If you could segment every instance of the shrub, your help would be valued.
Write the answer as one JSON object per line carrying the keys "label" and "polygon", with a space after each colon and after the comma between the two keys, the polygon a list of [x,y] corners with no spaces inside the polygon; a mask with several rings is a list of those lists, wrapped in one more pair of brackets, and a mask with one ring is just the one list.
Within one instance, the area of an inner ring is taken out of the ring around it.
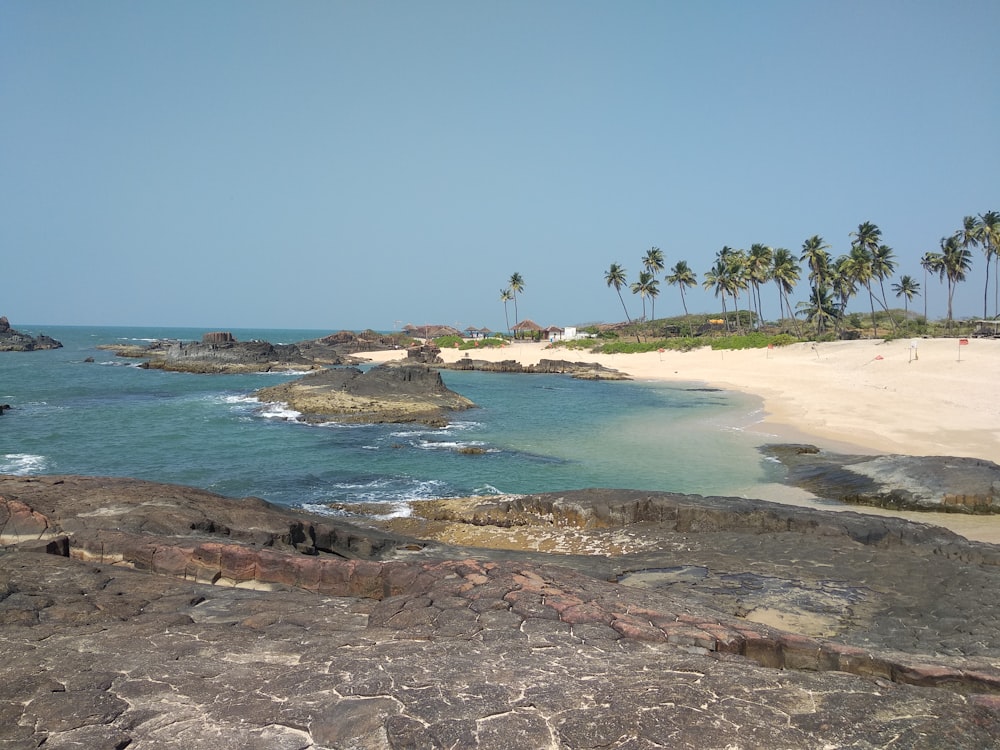
{"label": "shrub", "polygon": [[687,351],[706,345],[706,342],[692,337],[680,337],[653,341],[636,342],[624,339],[605,343],[595,349],[596,352],[608,354],[625,353],[640,353],[660,350]]}
{"label": "shrub", "polygon": [[494,337],[482,339],[474,339],[468,340],[456,335],[449,335],[440,337],[434,340],[434,344],[442,349],[446,349],[457,348],[461,350],[467,350],[496,347],[501,347],[507,343],[505,339],[498,337]]}

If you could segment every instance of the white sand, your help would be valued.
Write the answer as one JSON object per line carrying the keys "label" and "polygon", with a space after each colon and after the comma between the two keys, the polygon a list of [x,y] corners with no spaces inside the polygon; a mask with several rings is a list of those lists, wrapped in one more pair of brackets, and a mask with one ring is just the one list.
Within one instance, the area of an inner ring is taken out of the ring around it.
{"label": "white sand", "polygon": [[[1000,340],[972,339],[963,347],[957,339],[884,340],[799,344],[767,350],[714,351],[707,347],[689,352],[602,355],[533,343],[516,343],[502,349],[474,350],[469,356],[495,361],[511,358],[527,366],[545,358],[601,363],[638,379],[692,382],[755,394],[763,399],[766,415],[759,430],[783,441],[810,442],[828,450],[842,451],[976,457],[1000,463]],[[1000,543],[1000,517],[910,514],[915,519],[947,526],[970,538]],[[377,353],[371,359],[381,361],[406,357],[403,351]],[[452,362],[467,352],[447,349],[440,356]],[[788,493],[781,501],[797,502],[794,493]]]}

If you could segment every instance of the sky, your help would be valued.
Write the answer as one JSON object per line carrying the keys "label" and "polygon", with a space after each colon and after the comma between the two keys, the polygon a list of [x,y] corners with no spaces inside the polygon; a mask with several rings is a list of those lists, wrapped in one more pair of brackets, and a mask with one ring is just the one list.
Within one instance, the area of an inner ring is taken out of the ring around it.
{"label": "sky", "polygon": [[[719,249],[760,243],[799,252],[807,237],[821,235],[835,256],[849,251],[850,233],[866,220],[878,224],[903,273],[924,281],[918,258],[960,227],[963,217],[1000,209],[1000,44],[1000,3],[993,0],[546,1],[347,1],[174,0],[170,2],[0,0],[0,246],[4,263],[0,310],[12,323],[391,330],[428,323],[507,329],[501,292],[515,271],[525,279],[517,317],[560,326],[623,320],[622,304],[603,279],[610,263],[620,263],[634,281],[648,248],[661,248],[668,268],[684,259],[698,275],[699,286],[687,294],[690,312],[718,312],[721,302],[699,284]],[[983,315],[984,255],[974,248],[974,271],[956,293],[955,316]],[[683,313],[678,289],[661,281],[656,317]],[[933,277],[925,288],[931,318],[945,315],[945,288]],[[774,285],[764,291],[764,317],[778,316]],[[642,314],[641,299],[624,291],[630,316]],[[808,296],[805,270],[792,304]],[[849,309],[867,310],[867,297]]]}

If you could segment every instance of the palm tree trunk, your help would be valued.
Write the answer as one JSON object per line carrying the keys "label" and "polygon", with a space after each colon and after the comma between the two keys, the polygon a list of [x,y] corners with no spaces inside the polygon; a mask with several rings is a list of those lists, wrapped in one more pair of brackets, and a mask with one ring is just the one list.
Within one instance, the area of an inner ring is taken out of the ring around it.
{"label": "palm tree trunk", "polygon": [[887,297],[885,292],[883,280],[880,277],[879,281],[882,294],[882,298],[879,300],[881,305],[886,312],[889,318],[892,329],[896,330],[897,326],[894,317],[890,312],[886,302]]}
{"label": "palm tree trunk", "polygon": [[984,309],[983,320],[987,319],[988,312],[987,307],[988,289],[989,285],[990,269],[990,259],[987,255],[986,272],[986,282],[984,290]]}
{"label": "palm tree trunk", "polygon": [[947,317],[949,330],[952,326],[953,317],[952,310],[954,285],[950,275],[947,280],[948,286]]}
{"label": "palm tree trunk", "polygon": [[784,299],[788,314],[792,321],[795,328],[796,334],[801,339],[801,329],[792,309],[788,297],[787,292],[786,294],[782,288],[781,295]]}
{"label": "palm tree trunk", "polygon": [[875,316],[874,303],[874,296],[871,289],[870,285],[866,285],[866,287],[869,292],[871,312],[872,317],[873,331],[873,338],[877,338],[877,325]]}
{"label": "palm tree trunk", "polygon": [[626,305],[625,305],[623,297],[622,297],[620,289],[616,289],[621,302],[623,306],[623,310],[625,313],[628,323],[631,324],[631,320],[628,314]]}
{"label": "palm tree trunk", "polygon": [[923,297],[924,307],[924,319],[925,325],[927,322],[927,310],[928,284],[928,272],[926,268],[924,268],[924,293]]}

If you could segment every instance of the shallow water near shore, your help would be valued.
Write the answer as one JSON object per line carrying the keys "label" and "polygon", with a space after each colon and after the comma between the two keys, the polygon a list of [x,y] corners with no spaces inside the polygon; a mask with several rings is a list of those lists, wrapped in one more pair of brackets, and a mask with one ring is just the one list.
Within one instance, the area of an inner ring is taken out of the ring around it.
{"label": "shallow water near shore", "polygon": [[[20,331],[51,334],[65,345],[57,351],[0,354],[0,401],[13,407],[0,420],[0,473],[128,476],[201,487],[232,496],[256,496],[287,505],[314,507],[330,502],[391,502],[451,496],[537,492],[598,486],[677,491],[685,493],[760,496],[759,488],[780,478],[779,468],[764,461],[756,450],[765,437],[746,428],[760,419],[760,402],[752,396],[682,384],[583,381],[555,375],[522,375],[443,371],[447,386],[475,401],[477,408],[456,414],[449,428],[433,429],[417,425],[305,425],[280,406],[261,404],[251,396],[255,390],[296,376],[287,374],[201,375],[144,370],[95,346],[167,338],[200,340],[202,329],[19,327]],[[289,342],[322,336],[331,331],[233,330],[237,338]]]}

